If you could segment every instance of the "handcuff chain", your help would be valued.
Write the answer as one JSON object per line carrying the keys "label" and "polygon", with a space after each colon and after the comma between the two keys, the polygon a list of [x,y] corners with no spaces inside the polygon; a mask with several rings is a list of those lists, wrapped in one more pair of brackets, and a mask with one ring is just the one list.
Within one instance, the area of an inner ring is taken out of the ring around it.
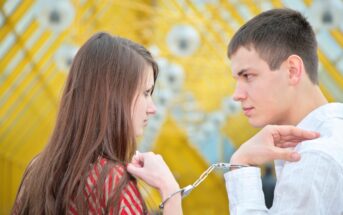
{"label": "handcuff chain", "polygon": [[207,178],[207,177],[215,168],[226,169],[236,168],[249,167],[249,165],[241,165],[226,163],[214,163],[202,173],[198,179],[191,185],[189,185],[178,190],[167,197],[159,206],[159,207],[161,210],[163,209],[166,202],[175,195],[179,193],[181,193],[181,197],[183,198],[187,196],[190,192]]}

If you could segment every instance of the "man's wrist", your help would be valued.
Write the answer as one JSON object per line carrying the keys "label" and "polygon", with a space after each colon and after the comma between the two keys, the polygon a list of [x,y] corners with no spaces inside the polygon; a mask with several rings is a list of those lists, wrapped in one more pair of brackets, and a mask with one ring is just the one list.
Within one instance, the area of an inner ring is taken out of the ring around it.
{"label": "man's wrist", "polygon": [[249,167],[250,163],[247,161],[248,160],[242,157],[237,154],[233,154],[230,161],[231,164],[240,165],[248,165]]}

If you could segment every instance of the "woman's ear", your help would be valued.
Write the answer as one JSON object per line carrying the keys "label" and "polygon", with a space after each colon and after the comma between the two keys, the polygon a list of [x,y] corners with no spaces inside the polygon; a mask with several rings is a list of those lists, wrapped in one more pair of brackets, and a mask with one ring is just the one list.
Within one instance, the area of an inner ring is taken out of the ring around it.
{"label": "woman's ear", "polygon": [[289,79],[289,83],[292,85],[294,85],[298,84],[302,77],[304,72],[304,65],[302,59],[297,55],[290,55],[287,59],[286,61],[287,65]]}

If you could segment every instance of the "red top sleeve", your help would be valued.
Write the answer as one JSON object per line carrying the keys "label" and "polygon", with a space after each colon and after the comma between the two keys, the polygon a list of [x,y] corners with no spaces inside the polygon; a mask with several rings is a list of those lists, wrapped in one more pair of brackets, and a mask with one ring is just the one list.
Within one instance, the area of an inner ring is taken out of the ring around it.
{"label": "red top sleeve", "polygon": [[[106,207],[109,203],[109,198],[114,195],[116,191],[116,187],[124,173],[124,167],[121,165],[116,165],[110,169],[108,175],[106,176],[101,195],[101,199],[99,199],[98,191],[94,188],[96,185],[101,170],[109,160],[102,158],[98,160],[97,164],[93,166],[88,176],[84,192],[85,195],[88,196],[89,214],[105,214]],[[123,190],[120,196],[119,205],[119,215],[131,215],[144,214],[143,205],[143,201],[137,187],[137,185],[134,181],[130,181]],[[74,215],[78,214],[76,210],[75,204],[72,202],[69,208],[70,213]],[[109,206],[109,214],[114,215],[114,206]]]}

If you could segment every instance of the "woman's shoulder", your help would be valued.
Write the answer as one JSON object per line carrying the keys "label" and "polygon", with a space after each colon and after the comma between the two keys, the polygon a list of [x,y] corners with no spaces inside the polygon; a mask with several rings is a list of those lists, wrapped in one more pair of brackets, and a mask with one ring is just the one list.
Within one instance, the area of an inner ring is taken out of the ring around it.
{"label": "woman's shoulder", "polygon": [[124,164],[120,162],[116,162],[109,159],[103,157],[99,157],[95,168],[98,168],[102,170],[103,171],[107,172],[107,176],[110,175],[123,176],[126,170]]}
{"label": "woman's shoulder", "polygon": [[100,184],[105,184],[105,186],[101,188],[110,189],[108,188],[112,189],[118,184],[121,179],[125,174],[125,169],[124,165],[118,162],[118,163],[102,157],[99,157],[96,161],[96,162],[92,164],[88,173],[86,181],[86,188],[89,190],[98,189],[100,188],[96,186]]}
{"label": "woman's shoulder", "polygon": [[110,183],[114,185],[118,184],[124,176],[127,182],[128,182],[125,188],[133,189],[136,190],[137,188],[137,183],[135,179],[127,172],[126,167],[123,163],[114,161],[103,157],[100,157],[97,161],[93,168],[93,174],[94,174],[98,177],[104,177],[106,183]]}
{"label": "woman's shoulder", "polygon": [[[134,214],[143,214],[144,209],[141,196],[137,186],[136,180],[129,178],[126,185],[122,187],[120,193],[119,202],[119,214],[123,213]],[[105,181],[104,192],[105,201],[108,202],[108,197],[114,195],[112,194],[117,193],[117,189],[120,182],[124,176],[128,176],[124,164],[115,162],[105,158],[101,158],[97,161],[101,168],[108,168]]]}

